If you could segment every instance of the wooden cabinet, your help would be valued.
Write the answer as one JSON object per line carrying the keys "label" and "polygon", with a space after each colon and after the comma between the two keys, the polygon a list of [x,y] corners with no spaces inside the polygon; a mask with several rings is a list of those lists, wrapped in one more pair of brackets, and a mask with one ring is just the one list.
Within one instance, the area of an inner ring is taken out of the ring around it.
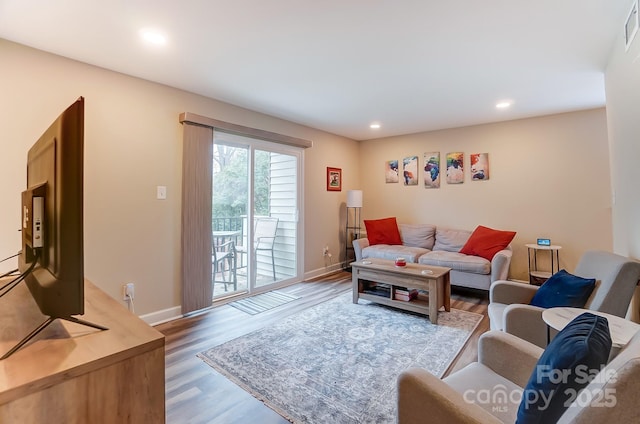
{"label": "wooden cabinet", "polygon": [[[85,313],[81,318],[108,327],[103,331],[60,320],[55,321],[31,342],[0,363],[0,423],[149,423],[165,423],[165,399],[164,336],[89,282],[85,280]],[[23,282],[0,300],[0,350],[3,354],[44,320]]]}

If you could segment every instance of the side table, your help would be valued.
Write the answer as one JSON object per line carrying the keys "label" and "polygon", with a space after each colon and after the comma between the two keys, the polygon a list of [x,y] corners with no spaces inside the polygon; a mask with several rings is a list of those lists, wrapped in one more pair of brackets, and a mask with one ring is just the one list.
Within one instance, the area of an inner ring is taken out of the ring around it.
{"label": "side table", "polygon": [[602,312],[579,308],[563,307],[557,307],[543,310],[542,317],[548,328],[551,327],[559,331],[563,329],[568,323],[581,314],[586,312],[607,318],[612,341],[612,347],[621,348],[625,346],[630,340],[640,329],[640,325],[629,320],[613,315]]}
{"label": "side table", "polygon": [[[563,248],[558,245],[543,246],[535,244],[526,244],[528,251],[529,281],[529,283],[538,286],[545,282],[550,276],[559,271],[559,250]],[[547,271],[539,270],[538,265],[537,255],[539,251],[547,251],[550,253],[551,265],[551,270]]]}

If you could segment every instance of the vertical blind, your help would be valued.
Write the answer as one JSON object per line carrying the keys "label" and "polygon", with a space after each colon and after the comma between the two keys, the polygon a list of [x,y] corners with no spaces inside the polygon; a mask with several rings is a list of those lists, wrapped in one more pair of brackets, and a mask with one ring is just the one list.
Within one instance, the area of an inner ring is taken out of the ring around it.
{"label": "vertical blind", "polygon": [[217,129],[236,134],[249,136],[277,143],[306,148],[312,147],[311,141],[225,122],[187,112],[180,114],[179,120],[183,125],[182,211],[181,230],[181,259],[182,315],[212,306],[213,297],[211,256],[212,238],[213,132]]}
{"label": "vertical blind", "polygon": [[181,266],[182,290],[182,313],[185,314],[211,306],[212,302],[213,290],[211,282],[212,278],[211,253],[212,221],[212,210],[211,195],[212,191],[213,145],[213,129],[196,125],[184,123],[183,128],[183,160],[182,183]]}

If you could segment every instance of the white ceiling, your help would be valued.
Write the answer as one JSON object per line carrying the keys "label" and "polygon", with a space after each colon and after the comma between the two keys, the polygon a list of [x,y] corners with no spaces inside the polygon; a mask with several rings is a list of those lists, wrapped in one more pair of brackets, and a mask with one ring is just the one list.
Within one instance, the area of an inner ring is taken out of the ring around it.
{"label": "white ceiling", "polygon": [[[77,60],[196,93],[354,139],[367,139],[604,106],[604,70],[614,41],[621,32],[633,0],[164,0],[0,0],[0,37]],[[138,32],[141,27],[157,27],[168,36],[167,46],[151,48],[140,40]],[[509,110],[496,110],[495,103],[506,98],[515,102]],[[383,127],[372,131],[368,125],[375,120]]]}

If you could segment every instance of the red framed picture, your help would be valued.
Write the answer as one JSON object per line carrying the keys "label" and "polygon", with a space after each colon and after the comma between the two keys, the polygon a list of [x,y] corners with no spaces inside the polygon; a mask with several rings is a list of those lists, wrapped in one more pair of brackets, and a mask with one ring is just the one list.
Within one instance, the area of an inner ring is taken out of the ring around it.
{"label": "red framed picture", "polygon": [[326,176],[326,187],[327,191],[341,191],[342,185],[342,170],[339,168],[327,167]]}

